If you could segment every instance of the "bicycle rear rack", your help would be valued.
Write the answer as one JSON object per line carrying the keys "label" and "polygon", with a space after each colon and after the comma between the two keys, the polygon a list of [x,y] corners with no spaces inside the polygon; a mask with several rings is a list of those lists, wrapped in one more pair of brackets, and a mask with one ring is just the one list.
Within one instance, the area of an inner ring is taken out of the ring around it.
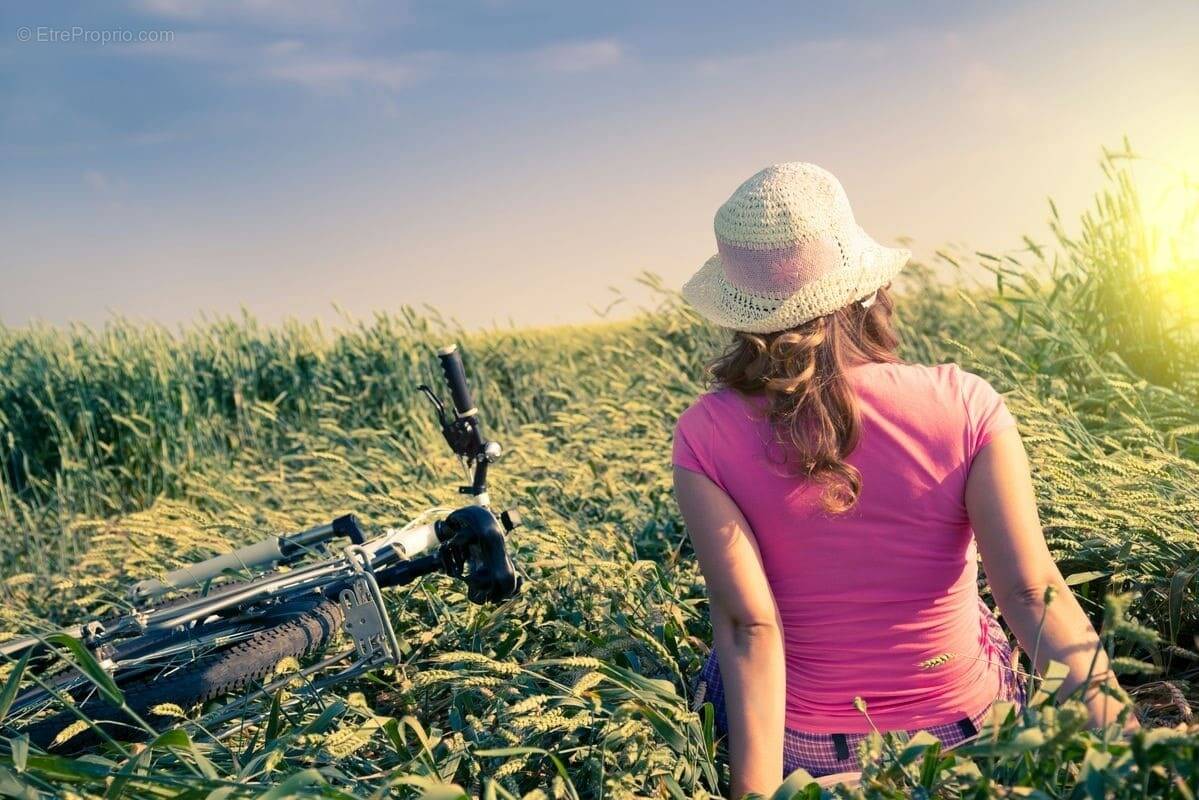
{"label": "bicycle rear rack", "polygon": [[359,663],[400,663],[401,653],[397,638],[387,613],[379,586],[374,575],[369,554],[359,545],[352,545],[346,548],[346,559],[356,574],[351,585],[340,592],[338,599],[344,613],[344,630],[354,643]]}

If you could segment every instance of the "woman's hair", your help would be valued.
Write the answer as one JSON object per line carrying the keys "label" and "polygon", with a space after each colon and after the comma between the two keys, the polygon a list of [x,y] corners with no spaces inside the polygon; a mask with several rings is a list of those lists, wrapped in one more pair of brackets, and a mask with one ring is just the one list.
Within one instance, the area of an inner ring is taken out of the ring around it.
{"label": "woman's hair", "polygon": [[708,366],[714,383],[748,395],[763,395],[770,400],[766,416],[774,428],[776,441],[783,446],[791,473],[810,478],[823,487],[821,503],[827,513],[843,513],[855,505],[861,489],[861,473],[844,461],[858,444],[860,419],[855,397],[844,369],[861,362],[899,363],[896,353],[898,341],[891,324],[893,302],[885,287],[878,290],[875,302],[867,308],[857,301],[837,311],[783,331],[766,334],[736,332],[728,350]]}

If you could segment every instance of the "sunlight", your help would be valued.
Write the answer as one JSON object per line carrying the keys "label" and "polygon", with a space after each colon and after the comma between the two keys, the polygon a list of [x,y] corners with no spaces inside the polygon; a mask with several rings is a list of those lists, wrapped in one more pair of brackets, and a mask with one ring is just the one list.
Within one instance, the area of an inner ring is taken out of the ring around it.
{"label": "sunlight", "polygon": [[1150,194],[1144,208],[1145,218],[1154,241],[1152,269],[1158,273],[1193,272],[1199,264],[1199,184],[1178,182],[1158,194],[1156,203]]}
{"label": "sunlight", "polygon": [[[1149,238],[1149,269],[1166,291],[1170,312],[1188,327],[1199,320],[1194,301],[1199,299],[1199,183],[1190,177],[1196,170],[1172,168],[1154,163],[1149,170],[1138,169],[1135,182],[1142,201],[1142,211]],[[1188,159],[1187,166],[1199,162],[1199,158]],[[1142,161],[1141,166],[1151,166]]]}

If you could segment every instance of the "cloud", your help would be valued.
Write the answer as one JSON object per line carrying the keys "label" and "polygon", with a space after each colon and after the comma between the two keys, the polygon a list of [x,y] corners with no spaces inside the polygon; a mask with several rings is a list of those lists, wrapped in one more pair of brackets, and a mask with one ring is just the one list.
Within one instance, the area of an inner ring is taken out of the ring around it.
{"label": "cloud", "polygon": [[[184,22],[210,24],[226,24],[239,23],[259,26],[326,29],[331,27],[342,28],[361,24],[366,14],[376,4],[369,2],[348,2],[344,0],[136,0],[137,7],[147,13]],[[406,10],[402,4],[389,4],[386,9],[393,14],[397,9]]]}
{"label": "cloud", "polygon": [[557,43],[533,50],[528,53],[529,61],[538,68],[553,72],[582,72],[615,66],[626,59],[625,47],[618,41],[610,38],[582,41]]}
{"label": "cloud", "polygon": [[830,38],[798,40],[782,46],[761,48],[715,55],[700,55],[690,60],[691,66],[699,73],[706,76],[714,76],[742,73],[746,71],[775,69],[777,64],[809,63],[836,60],[851,60],[855,62],[876,62],[893,57],[902,50],[899,41],[858,39],[839,36]]}
{"label": "cloud", "polygon": [[162,144],[177,141],[180,137],[177,133],[166,130],[146,130],[131,135],[127,137],[127,141],[132,144],[141,146]]}
{"label": "cloud", "polygon": [[172,40],[124,45],[107,51],[130,56],[191,61],[204,64],[213,74],[235,83],[254,82],[283,84],[318,93],[342,93],[365,87],[396,93],[433,76],[439,69],[456,64],[462,71],[492,74],[502,72],[514,79],[530,72],[565,74],[583,73],[614,67],[629,58],[624,44],[612,37],[551,42],[527,49],[477,54],[448,51],[399,51],[385,46],[401,38],[383,35],[393,28],[406,26],[410,18],[405,2],[381,5],[379,0],[131,0],[144,13],[180,22]]}
{"label": "cloud", "polygon": [[279,40],[266,45],[265,49],[268,54],[275,55],[284,55],[295,52],[303,48],[303,42],[295,39],[287,39],[285,40]]}
{"label": "cloud", "polygon": [[408,53],[396,55],[360,55],[342,46],[320,42],[312,44],[299,37],[285,38],[264,41],[258,37],[215,31],[190,31],[179,33],[172,42],[137,43],[119,49],[124,55],[169,58],[199,62],[222,69],[227,77],[239,80],[248,78],[269,82],[280,82],[319,92],[341,92],[356,86],[375,87],[395,92],[412,85],[427,75],[438,57],[431,53]]}
{"label": "cloud", "polygon": [[81,176],[84,184],[94,191],[99,192],[107,192],[111,187],[111,181],[107,174],[99,170],[93,169],[86,169]]}
{"label": "cloud", "polygon": [[1010,121],[1031,119],[1034,114],[1034,105],[1026,94],[1003,72],[989,64],[976,60],[963,65],[957,75],[958,85],[966,104],[984,119]]}
{"label": "cloud", "polygon": [[293,58],[268,65],[263,72],[267,77],[297,85],[315,91],[341,91],[352,85],[373,85],[393,91],[405,88],[417,82],[425,72],[418,63],[389,59],[372,59],[347,56],[341,57]]}
{"label": "cloud", "polygon": [[176,33],[170,41],[139,42],[117,46],[105,51],[132,56],[158,56],[183,60],[192,60],[210,62],[228,62],[241,61],[251,46],[239,39],[226,34],[208,31],[184,31]]}

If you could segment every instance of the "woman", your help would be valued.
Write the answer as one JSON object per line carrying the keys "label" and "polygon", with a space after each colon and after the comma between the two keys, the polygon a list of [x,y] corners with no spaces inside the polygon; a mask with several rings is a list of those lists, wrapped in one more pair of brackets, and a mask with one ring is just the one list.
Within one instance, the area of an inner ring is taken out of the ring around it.
{"label": "woman", "polygon": [[715,649],[701,676],[700,692],[717,707],[718,721],[727,733],[734,795],[773,791],[784,774],[801,767],[816,776],[858,769],[857,746],[868,731],[930,730],[948,747],[974,734],[995,700],[1023,701],[1006,636],[977,593],[977,554],[1003,618],[1041,670],[1051,658],[1068,666],[1065,693],[1081,686],[1094,726],[1113,722],[1121,708],[1099,686],[1116,686],[1094,631],[1053,561],[1040,530],[1025,452],[1004,401],[986,381],[951,364],[931,367],[903,363],[897,356],[887,287],[911,253],[879,246],[856,224],[843,189],[833,175],[811,164],[789,163],[766,168],[745,182],[716,213],[718,252],[683,289],[684,298],[709,320],[735,331],[730,349],[710,367],[716,387],[681,414],[674,434],[675,491],[709,591]]}

